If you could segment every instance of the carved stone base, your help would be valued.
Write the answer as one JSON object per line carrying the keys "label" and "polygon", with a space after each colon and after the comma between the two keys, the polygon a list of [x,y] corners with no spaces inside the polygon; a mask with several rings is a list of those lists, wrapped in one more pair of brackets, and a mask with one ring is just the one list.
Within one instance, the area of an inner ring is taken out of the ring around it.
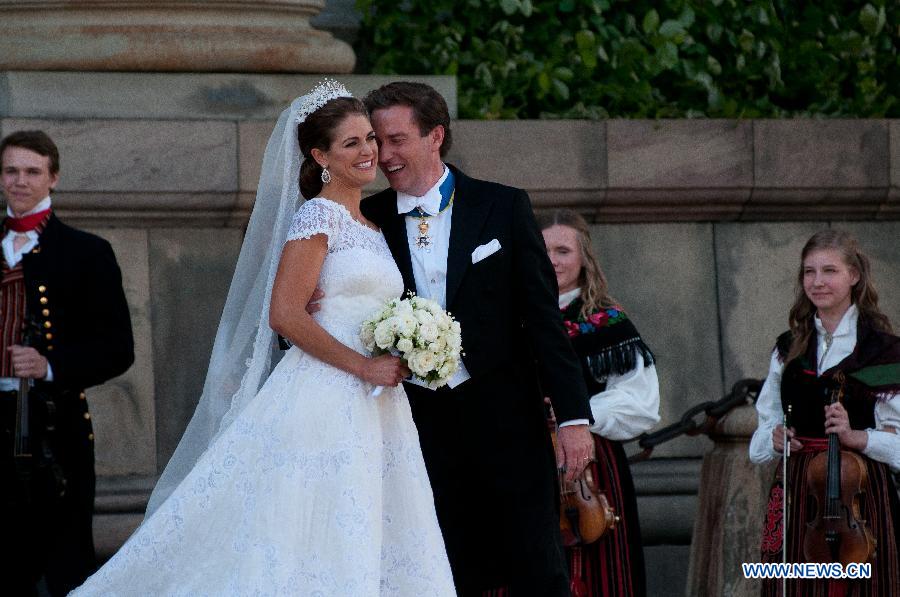
{"label": "carved stone base", "polygon": [[40,0],[28,2],[5,2],[0,5],[0,70],[173,71],[192,72],[257,72],[350,73],[356,58],[351,47],[328,33],[314,29],[309,22],[324,6],[324,0],[267,0],[245,1],[211,0],[204,1],[172,0],[145,2],[130,0],[102,1],[87,0],[75,2]]}
{"label": "carved stone base", "polygon": [[750,404],[737,407],[720,420],[711,436],[715,443],[713,450],[704,456],[700,479],[698,515],[695,520],[690,555],[687,595],[702,597],[710,596],[751,597],[759,594],[759,581],[743,578],[741,563],[759,561],[759,549],[767,490],[772,478],[772,466],[758,466],[751,464],[748,457],[749,441],[757,424],[755,408]]}

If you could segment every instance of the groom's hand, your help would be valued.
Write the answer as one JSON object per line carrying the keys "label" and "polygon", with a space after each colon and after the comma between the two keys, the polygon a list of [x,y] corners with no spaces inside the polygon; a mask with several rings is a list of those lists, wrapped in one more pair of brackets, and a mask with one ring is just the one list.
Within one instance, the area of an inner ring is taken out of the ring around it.
{"label": "groom's hand", "polygon": [[565,477],[567,481],[571,481],[579,477],[594,458],[594,442],[587,424],[569,425],[558,428],[557,433],[558,442],[564,457],[563,466],[565,470]]}
{"label": "groom's hand", "polygon": [[320,310],[321,306],[317,303],[325,296],[323,291],[316,287],[307,304],[306,309],[307,313],[311,315]]}

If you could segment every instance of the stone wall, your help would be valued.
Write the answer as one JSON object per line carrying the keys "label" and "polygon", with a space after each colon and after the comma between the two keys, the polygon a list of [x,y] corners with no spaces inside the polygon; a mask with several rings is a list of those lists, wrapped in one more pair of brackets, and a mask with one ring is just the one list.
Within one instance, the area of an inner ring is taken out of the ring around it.
{"label": "stone wall", "polygon": [[[719,399],[739,378],[764,376],[774,337],[785,328],[801,246],[814,230],[839,225],[855,233],[871,256],[885,312],[900,322],[900,120],[604,121],[454,121],[454,148],[448,159],[471,174],[526,188],[537,210],[558,206],[574,207],[590,218],[595,245],[615,296],[620,299],[659,358],[663,426],[699,402]],[[0,72],[0,135],[24,128],[45,128],[60,144],[63,171],[54,206],[63,219],[110,239],[123,269],[136,334],[137,362],[126,375],[88,393],[96,428],[100,488],[97,524],[100,548],[108,553],[137,523],[150,486],[173,450],[202,386],[211,345],[254,195],[263,147],[279,110],[316,81],[317,76],[269,75]],[[703,436],[677,439],[657,449],[652,460],[634,466],[649,560],[656,544],[688,544],[696,510],[701,458],[713,445]],[[376,77],[342,76],[357,95],[384,81]],[[429,78],[450,100],[455,115],[455,81],[451,78]],[[380,175],[371,191],[385,186]]]}

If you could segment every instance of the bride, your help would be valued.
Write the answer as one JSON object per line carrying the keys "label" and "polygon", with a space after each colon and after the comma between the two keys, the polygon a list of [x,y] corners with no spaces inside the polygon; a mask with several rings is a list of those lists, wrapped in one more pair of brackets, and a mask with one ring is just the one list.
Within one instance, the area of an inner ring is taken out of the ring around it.
{"label": "bride", "polygon": [[[360,323],[403,289],[402,279],[381,233],[360,214],[361,188],[375,179],[378,147],[364,106],[340,84],[326,80],[283,112],[267,145],[256,202],[215,343],[203,395],[184,437],[154,490],[143,523],[118,552],[74,594],[79,595],[229,595],[406,596],[455,594],[414,422],[400,380],[410,373],[395,356],[367,357],[358,336]],[[276,356],[273,329],[294,344],[266,377]],[[319,312],[309,316],[304,308],[317,285],[326,293]],[[386,387],[378,397],[371,397],[373,386]],[[293,213],[301,194],[308,199]]]}

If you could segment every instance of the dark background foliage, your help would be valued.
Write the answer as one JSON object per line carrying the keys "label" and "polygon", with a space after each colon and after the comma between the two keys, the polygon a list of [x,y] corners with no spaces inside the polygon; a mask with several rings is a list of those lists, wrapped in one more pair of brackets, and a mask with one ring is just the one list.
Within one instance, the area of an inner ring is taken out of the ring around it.
{"label": "dark background foliage", "polygon": [[779,117],[799,115],[900,117],[900,3],[895,0],[844,1],[760,0],[356,0],[363,17],[356,48],[360,72],[387,74],[447,74],[457,76],[460,118],[747,117]]}

